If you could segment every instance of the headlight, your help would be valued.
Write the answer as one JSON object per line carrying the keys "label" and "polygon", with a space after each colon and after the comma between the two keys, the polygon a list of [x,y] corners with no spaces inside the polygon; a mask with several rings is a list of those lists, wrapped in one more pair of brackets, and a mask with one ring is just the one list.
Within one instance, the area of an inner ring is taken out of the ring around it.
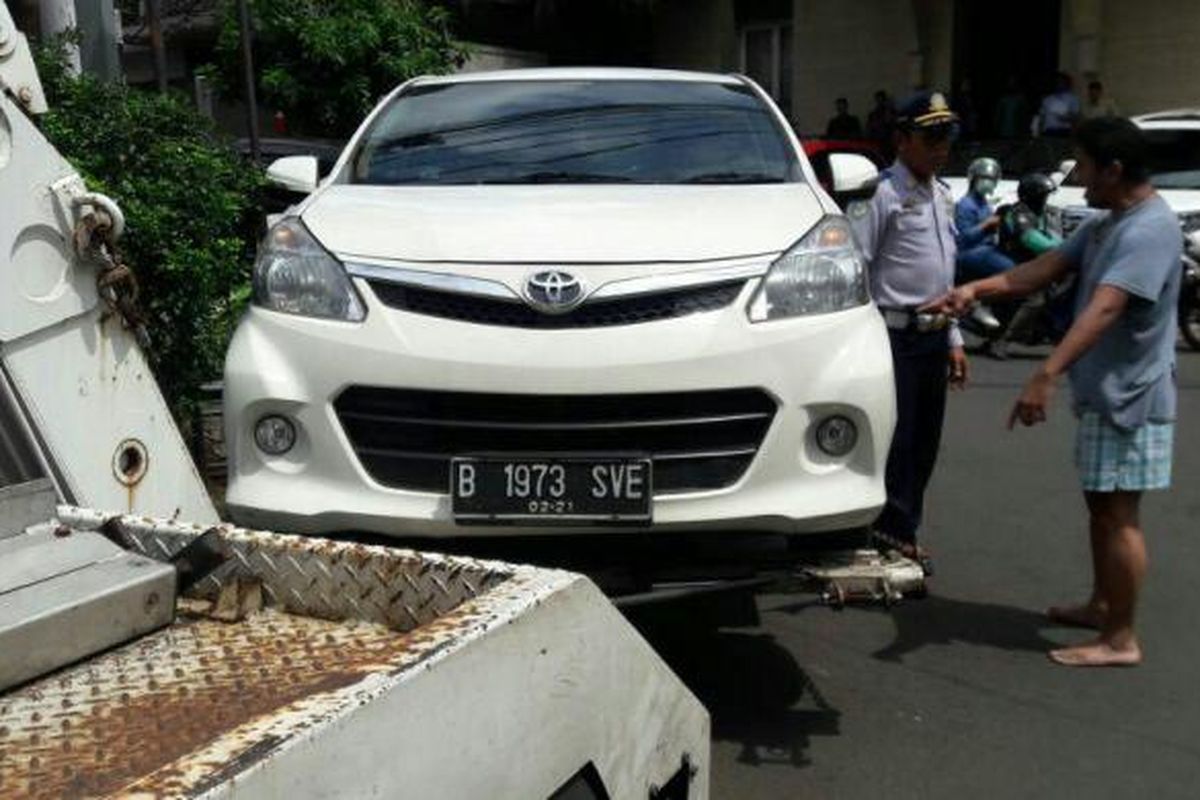
{"label": "headlight", "polygon": [[849,223],[844,217],[831,215],[823,218],[796,244],[774,262],[748,306],[749,320],[756,322],[835,312],[863,305],[869,302],[866,284],[864,261],[854,241]]}
{"label": "headlight", "polygon": [[1191,234],[1200,231],[1200,212],[1190,212],[1181,214],[1179,216],[1181,226],[1185,234]]}
{"label": "headlight", "polygon": [[300,315],[358,322],[365,317],[364,307],[343,268],[315,239],[297,218],[287,218],[270,228],[260,248],[253,275],[255,303],[271,310]]}

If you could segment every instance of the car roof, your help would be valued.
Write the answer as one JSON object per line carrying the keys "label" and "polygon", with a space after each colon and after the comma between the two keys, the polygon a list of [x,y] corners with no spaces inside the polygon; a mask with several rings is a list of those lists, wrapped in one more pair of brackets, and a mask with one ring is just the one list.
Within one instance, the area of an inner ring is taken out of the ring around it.
{"label": "car roof", "polygon": [[735,75],[676,70],[608,67],[554,67],[550,68],[530,68],[464,73],[440,76],[422,76],[414,82],[421,85],[507,81],[549,81],[560,80],[619,81],[657,81],[711,83],[726,85],[744,85],[745,79]]}
{"label": "car roof", "polygon": [[1200,108],[1182,108],[1145,114],[1132,118],[1139,127],[1150,130],[1163,129],[1200,129]]}

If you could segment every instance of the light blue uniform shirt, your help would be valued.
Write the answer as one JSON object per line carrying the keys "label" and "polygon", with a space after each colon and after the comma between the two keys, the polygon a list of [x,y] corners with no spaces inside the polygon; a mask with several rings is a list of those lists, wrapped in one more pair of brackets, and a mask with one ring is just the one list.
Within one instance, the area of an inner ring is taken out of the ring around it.
{"label": "light blue uniform shirt", "polygon": [[1178,298],[1181,284],[1182,235],[1177,216],[1157,193],[1125,212],[1095,215],[1082,224],[1060,250],[1080,273],[1077,314],[1087,307],[1099,285],[1113,286],[1129,293],[1127,310],[1071,368],[1070,376],[1077,412],[1095,411],[1122,429],[1133,429],[1151,422],[1169,422],[1175,419],[1177,401],[1175,348]]}
{"label": "light blue uniform shirt", "polygon": [[[881,173],[874,197],[852,204],[848,210],[852,229],[868,265],[869,286],[872,297],[879,306],[887,308],[916,308],[939,298],[954,287],[956,253],[955,204],[949,186],[935,179],[927,183],[919,182],[901,161]],[[956,325],[950,330],[950,347],[962,346],[962,337]]]}

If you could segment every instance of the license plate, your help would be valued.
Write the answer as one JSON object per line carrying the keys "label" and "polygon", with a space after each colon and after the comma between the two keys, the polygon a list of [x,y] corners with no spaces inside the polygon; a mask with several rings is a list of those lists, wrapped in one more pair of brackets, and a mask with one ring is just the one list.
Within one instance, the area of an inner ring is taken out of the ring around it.
{"label": "license plate", "polygon": [[480,456],[454,458],[451,463],[451,491],[453,515],[457,521],[465,523],[496,523],[520,521],[571,522],[648,522],[651,518],[652,472],[650,459],[642,457],[600,457],[570,456],[536,457]]}

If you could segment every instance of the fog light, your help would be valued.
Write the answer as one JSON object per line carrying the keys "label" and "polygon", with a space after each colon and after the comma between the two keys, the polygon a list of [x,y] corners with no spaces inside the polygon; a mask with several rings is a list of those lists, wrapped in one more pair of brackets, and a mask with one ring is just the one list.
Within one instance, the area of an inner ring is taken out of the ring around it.
{"label": "fog light", "polygon": [[842,457],[854,450],[858,440],[858,433],[857,428],[853,421],[843,416],[833,416],[821,422],[816,431],[816,441],[819,448],[828,455],[836,457]]}
{"label": "fog light", "polygon": [[259,419],[255,429],[255,442],[264,453],[275,456],[283,455],[292,449],[296,440],[296,432],[294,424],[284,416],[270,415]]}

